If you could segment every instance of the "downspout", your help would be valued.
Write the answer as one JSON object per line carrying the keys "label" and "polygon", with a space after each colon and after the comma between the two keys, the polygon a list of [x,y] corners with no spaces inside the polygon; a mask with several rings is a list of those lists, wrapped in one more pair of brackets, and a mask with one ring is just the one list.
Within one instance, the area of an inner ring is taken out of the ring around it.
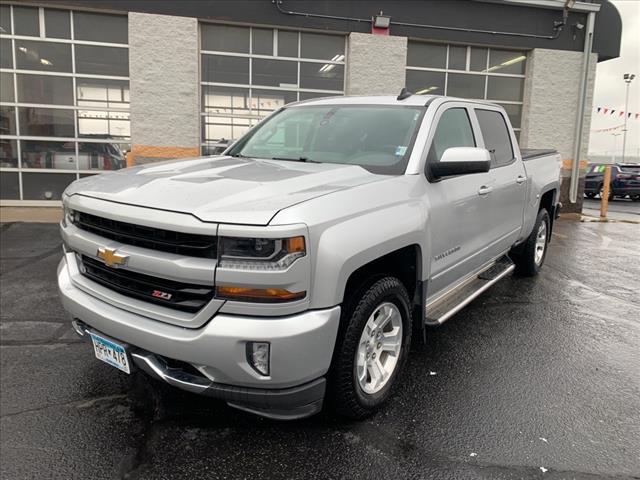
{"label": "downspout", "polygon": [[595,18],[595,12],[588,12],[583,54],[581,78],[579,94],[577,115],[575,125],[573,155],[570,181],[569,196],[570,203],[577,203],[579,180],[580,156],[583,137],[584,118],[590,62],[593,41]]}

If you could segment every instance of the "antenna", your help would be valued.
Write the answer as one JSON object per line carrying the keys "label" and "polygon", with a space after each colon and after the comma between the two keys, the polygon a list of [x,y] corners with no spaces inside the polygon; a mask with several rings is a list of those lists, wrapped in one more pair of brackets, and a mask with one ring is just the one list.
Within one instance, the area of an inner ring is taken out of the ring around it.
{"label": "antenna", "polygon": [[401,90],[400,94],[398,95],[397,100],[403,100],[411,96],[412,94],[412,93],[407,91],[406,87],[403,87]]}

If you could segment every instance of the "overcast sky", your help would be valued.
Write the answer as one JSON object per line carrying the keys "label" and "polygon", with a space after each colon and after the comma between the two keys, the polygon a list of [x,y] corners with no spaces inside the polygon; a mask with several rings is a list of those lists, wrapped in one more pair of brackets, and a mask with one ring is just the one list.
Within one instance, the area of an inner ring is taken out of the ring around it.
{"label": "overcast sky", "polygon": [[[623,79],[623,73],[634,73],[637,77],[631,82],[628,111],[635,113],[640,113],[640,0],[612,0],[622,17],[622,40],[620,57],[599,63],[597,67],[589,150],[590,153],[611,155],[614,149],[614,142],[617,143],[617,157],[622,153],[622,135],[615,137],[611,133],[622,133],[622,129],[611,132],[597,132],[593,130],[615,127],[624,123],[623,118],[618,116],[617,111],[624,110],[626,85]],[[634,114],[628,121],[627,142],[626,155],[640,156],[640,118],[636,119]],[[599,114],[595,111],[598,106],[616,109],[614,116]]]}

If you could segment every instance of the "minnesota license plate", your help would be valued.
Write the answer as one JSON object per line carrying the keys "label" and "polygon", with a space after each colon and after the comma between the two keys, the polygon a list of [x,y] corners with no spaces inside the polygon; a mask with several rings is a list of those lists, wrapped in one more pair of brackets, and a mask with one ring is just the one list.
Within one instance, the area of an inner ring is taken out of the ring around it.
{"label": "minnesota license plate", "polygon": [[128,374],[130,373],[130,366],[128,356],[125,348],[121,345],[93,333],[89,332],[93,345],[96,358]]}

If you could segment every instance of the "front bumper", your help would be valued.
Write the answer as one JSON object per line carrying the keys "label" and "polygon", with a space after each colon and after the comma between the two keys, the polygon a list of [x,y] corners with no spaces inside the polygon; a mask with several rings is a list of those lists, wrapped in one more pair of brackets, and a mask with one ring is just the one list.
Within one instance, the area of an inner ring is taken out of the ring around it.
{"label": "front bumper", "polygon": [[[148,373],[177,387],[223,399],[233,406],[264,415],[280,418],[297,418],[315,413],[321,407],[325,382],[323,377],[329,369],[339,323],[340,307],[305,312],[283,317],[266,317],[217,314],[201,328],[191,329],[169,324],[116,307],[87,293],[74,285],[64,258],[58,268],[58,285],[63,306],[80,325],[113,338],[130,346],[134,363]],[[246,341],[268,341],[271,346],[270,377],[260,376],[248,363],[246,357]],[[165,360],[172,360],[186,363],[193,367],[191,373],[167,366]]]}

